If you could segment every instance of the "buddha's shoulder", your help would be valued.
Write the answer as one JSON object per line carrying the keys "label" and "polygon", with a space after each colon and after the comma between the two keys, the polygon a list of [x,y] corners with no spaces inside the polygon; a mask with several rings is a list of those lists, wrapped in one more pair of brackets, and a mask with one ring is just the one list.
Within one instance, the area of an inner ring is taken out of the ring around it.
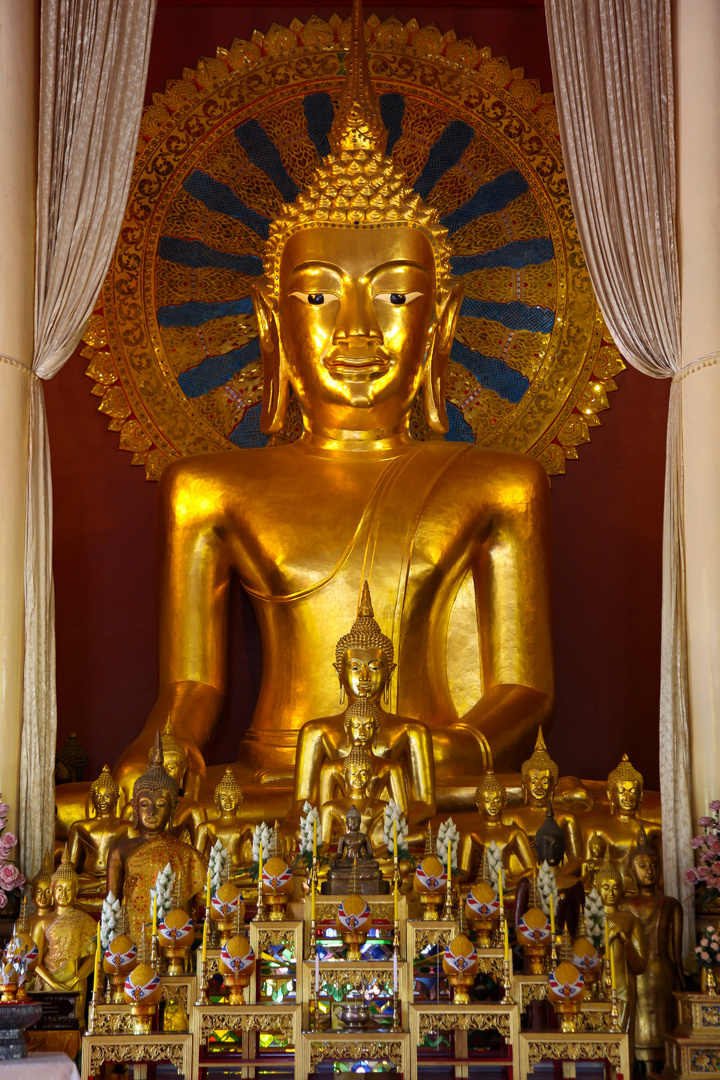
{"label": "buddha's shoulder", "polygon": [[450,473],[471,472],[475,477],[484,478],[489,482],[493,482],[497,479],[504,483],[508,481],[528,487],[540,486],[548,488],[548,479],[545,470],[537,460],[521,453],[490,448],[472,444],[466,447],[461,447],[456,443],[445,443],[447,457],[455,456],[450,469]]}

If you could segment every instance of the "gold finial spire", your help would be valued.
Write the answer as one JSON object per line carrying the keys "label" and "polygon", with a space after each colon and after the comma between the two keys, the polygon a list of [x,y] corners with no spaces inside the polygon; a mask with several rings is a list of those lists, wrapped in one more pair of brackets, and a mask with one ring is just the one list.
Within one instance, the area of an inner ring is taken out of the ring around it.
{"label": "gold finial spire", "polygon": [[365,37],[365,25],[362,0],[353,0],[350,48],[345,60],[347,74],[338,105],[338,109],[329,134],[329,142],[332,150],[336,155],[344,151],[362,150],[383,153],[388,133],[383,123],[377,99],[371,87]]}
{"label": "gold finial spire", "polygon": [[30,925],[29,916],[27,906],[27,897],[26,893],[23,893],[19,918],[17,925],[20,931],[28,934]]}
{"label": "gold finial spire", "polygon": [[357,872],[357,857],[354,857],[353,862],[353,867],[350,880],[349,889],[349,894],[360,895],[360,890]]}
{"label": "gold finial spire", "polygon": [[374,618],[374,611],[370,594],[369,583],[366,578],[363,584],[360,603],[358,609],[358,617]]}
{"label": "gold finial spire", "polygon": [[429,824],[425,843],[424,856],[432,855],[436,855],[436,835],[434,832],[431,824]]}

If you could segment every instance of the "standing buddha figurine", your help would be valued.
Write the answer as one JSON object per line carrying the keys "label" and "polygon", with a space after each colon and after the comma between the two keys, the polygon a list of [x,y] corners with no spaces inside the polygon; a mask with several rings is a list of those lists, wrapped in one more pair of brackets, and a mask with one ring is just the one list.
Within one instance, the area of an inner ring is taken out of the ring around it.
{"label": "standing buddha figurine", "polygon": [[629,1034],[630,1040],[630,1054],[631,1066],[634,1061],[634,1047],[637,992],[636,977],[644,972],[646,964],[646,952],[645,939],[640,919],[630,911],[620,909],[618,905],[623,895],[623,876],[611,862],[607,861],[595,875],[595,883],[603,904],[608,932],[609,946],[613,954],[619,1013],[620,1030]]}
{"label": "standing buddha figurine", "polygon": [[93,815],[73,823],[68,836],[69,861],[79,873],[79,895],[85,900],[96,896],[100,905],[107,894],[107,858],[113,843],[126,838],[130,835],[130,825],[116,815],[120,791],[107,764],[90,787],[90,797]]}
{"label": "standing buddha figurine", "polygon": [[554,796],[559,777],[559,769],[547,750],[540,726],[532,755],[521,765],[521,780],[523,792],[523,805],[511,807],[512,819],[526,832],[531,842],[535,843],[535,834],[544,822],[548,803],[552,804],[556,823],[563,831],[565,838],[565,852],[571,864],[581,859],[583,852],[581,831],[576,816],[554,803]]}
{"label": "standing buddha figurine", "polygon": [[635,844],[639,828],[643,825],[647,839],[661,857],[661,830],[658,825],[641,821],[640,812],[643,793],[643,777],[632,765],[624,753],[619,765],[608,774],[608,797],[610,804],[609,810],[604,812],[596,806],[593,812],[594,828],[586,837],[586,860],[592,848],[602,846],[604,857],[610,860],[624,874],[624,891],[634,891],[636,884],[630,873],[629,860],[631,851]]}
{"label": "standing buddha figurine", "polygon": [[32,881],[31,892],[34,910],[30,918],[30,933],[37,946],[40,936],[54,916],[52,887],[53,869],[52,856],[48,850],[43,857],[41,868]]}
{"label": "standing buddha figurine", "polygon": [[228,766],[222,779],[215,788],[214,797],[217,816],[202,823],[198,826],[195,846],[206,858],[218,839],[229,852],[229,866],[236,871],[251,861],[253,828],[253,824],[241,822],[239,812],[244,792]]}
{"label": "standing buddha figurine", "polygon": [[138,835],[115,843],[111,849],[108,862],[108,886],[113,895],[125,901],[129,923],[129,932],[133,941],[141,942],[143,926],[150,916],[149,901],[150,889],[155,887],[157,875],[169,863],[176,876],[175,886],[178,891],[178,907],[187,912],[192,898],[203,892],[206,884],[207,863],[194,847],[176,838],[171,831],[178,798],[178,782],[164,769],[162,748],[158,729],[150,768],[134,782],[132,802],[133,826]]}
{"label": "standing buddha figurine", "polygon": [[75,907],[79,884],[78,875],[69,861],[66,846],[60,866],[53,875],[51,885],[54,904],[54,915],[45,923],[40,923],[37,928],[38,963],[36,969],[36,980],[42,980],[43,988],[58,991],[79,991],[76,1006],[76,1016],[80,1019],[84,1018],[87,980],[93,969],[98,923],[88,914]]}
{"label": "standing buddha figurine", "polygon": [[[623,899],[620,906],[637,917],[641,923],[647,952],[646,969],[637,975],[637,997],[635,1031],[635,1053],[638,1061],[646,1063],[661,1062],[665,1057],[664,1036],[673,1030],[675,1023],[675,1004],[673,992],[685,986],[682,959],[683,910],[676,898],[664,895],[659,883],[660,866],[657,852],[647,841],[642,825],[630,859],[630,870],[637,884],[637,894]],[[651,1070],[659,1074],[662,1070],[659,1066]]]}
{"label": "standing buddha figurine", "polygon": [[529,839],[524,830],[511,821],[506,821],[503,816],[507,797],[506,789],[497,779],[493,771],[489,769],[476,791],[476,803],[480,817],[471,832],[462,835],[459,851],[459,867],[473,882],[480,871],[485,850],[493,840],[500,851],[506,876],[508,898],[520,876],[532,873],[535,864]]}

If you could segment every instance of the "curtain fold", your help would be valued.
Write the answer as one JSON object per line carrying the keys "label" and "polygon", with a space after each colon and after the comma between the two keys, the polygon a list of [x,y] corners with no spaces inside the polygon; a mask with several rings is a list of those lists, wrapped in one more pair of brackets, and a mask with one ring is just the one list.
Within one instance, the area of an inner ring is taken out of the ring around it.
{"label": "curtain fold", "polygon": [[31,389],[25,561],[25,645],[23,727],[21,742],[21,798],[19,826],[23,868],[28,877],[38,871],[44,851],[53,844],[54,820],[53,788],[56,729],[54,609],[52,574],[52,502],[50,461],[42,381],[56,374],[75,350],[107,271],[125,211],[139,132],[156,0],[42,0],[40,72],[34,340]]}
{"label": "curtain fold", "polygon": [[[670,0],[546,0],[546,13],[557,110],[569,188],[580,239],[602,314],[625,360],[653,378],[673,378],[668,426],[663,548],[663,589],[660,718],[660,775],[663,812],[664,889],[681,900],[687,893],[682,871],[692,864],[687,634],[685,612],[681,386],[675,378],[680,368],[680,296],[676,225],[676,173]],[[686,948],[690,921],[686,916]]]}

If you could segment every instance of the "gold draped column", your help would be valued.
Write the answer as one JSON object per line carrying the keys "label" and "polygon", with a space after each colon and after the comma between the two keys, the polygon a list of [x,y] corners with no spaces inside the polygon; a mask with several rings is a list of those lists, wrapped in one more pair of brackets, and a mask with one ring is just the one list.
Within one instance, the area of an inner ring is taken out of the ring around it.
{"label": "gold draped column", "polygon": [[683,524],[685,537],[690,727],[690,752],[694,817],[706,813],[708,800],[720,798],[720,125],[720,6],[716,0],[675,0],[675,53],[678,183],[678,224],[681,288],[682,370],[676,377],[681,382],[684,490]]}
{"label": "gold draped column", "polygon": [[19,761],[23,690],[24,622],[24,560],[30,376],[33,345],[33,322],[37,130],[39,4],[34,0],[0,0],[0,265],[0,748],[0,791],[11,809],[10,826],[16,831],[19,791]]}

